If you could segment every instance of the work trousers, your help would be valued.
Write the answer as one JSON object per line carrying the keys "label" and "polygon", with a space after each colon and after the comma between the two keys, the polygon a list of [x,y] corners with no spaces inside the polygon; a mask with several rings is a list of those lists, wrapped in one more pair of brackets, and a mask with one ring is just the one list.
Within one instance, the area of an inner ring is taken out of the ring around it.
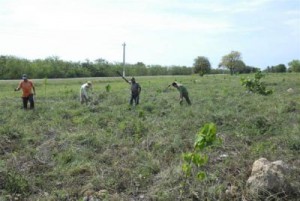
{"label": "work trousers", "polygon": [[[189,95],[187,94],[183,94],[183,98],[185,98],[185,99],[190,106],[191,104],[191,100],[190,102]],[[179,103],[182,104],[182,102]]]}
{"label": "work trousers", "polygon": [[27,97],[22,97],[23,103],[23,108],[26,109],[27,109],[28,101],[30,104],[30,109],[34,109],[34,101],[33,94],[31,94]]}
{"label": "work trousers", "polygon": [[139,95],[132,94],[131,97],[130,101],[130,105],[133,105],[133,101],[134,101],[136,106],[137,105],[139,104]]}

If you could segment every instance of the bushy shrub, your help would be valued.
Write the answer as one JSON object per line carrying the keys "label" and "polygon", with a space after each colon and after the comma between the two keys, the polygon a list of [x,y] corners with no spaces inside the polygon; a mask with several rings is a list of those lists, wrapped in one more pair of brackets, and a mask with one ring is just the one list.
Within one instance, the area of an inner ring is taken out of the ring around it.
{"label": "bushy shrub", "polygon": [[273,91],[271,90],[267,90],[264,82],[261,82],[260,79],[264,77],[264,74],[261,73],[261,71],[258,71],[255,75],[254,79],[248,78],[241,78],[242,86],[246,86],[245,87],[249,92],[258,93],[262,95],[268,95],[273,93]]}

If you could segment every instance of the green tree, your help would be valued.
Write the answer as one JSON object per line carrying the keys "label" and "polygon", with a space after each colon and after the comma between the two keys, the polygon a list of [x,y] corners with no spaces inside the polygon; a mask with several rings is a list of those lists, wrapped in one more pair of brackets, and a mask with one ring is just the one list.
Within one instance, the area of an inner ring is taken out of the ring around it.
{"label": "green tree", "polygon": [[92,73],[92,76],[95,77],[105,77],[110,75],[110,67],[109,62],[104,59],[100,58],[96,60],[95,61],[93,64],[92,62],[90,67],[89,67]]}
{"label": "green tree", "polygon": [[61,68],[62,66],[63,61],[58,58],[60,57],[54,56],[50,57],[47,57],[43,62],[43,66],[46,70],[47,68],[47,76],[45,77],[52,78],[63,78],[65,73],[64,71],[65,70]]}
{"label": "green tree", "polygon": [[224,67],[229,69],[230,70],[230,74],[233,75],[238,67],[241,65],[242,57],[241,58],[241,53],[237,51],[230,51],[232,52],[227,55],[224,55],[222,58],[221,63],[220,61],[219,67]]}
{"label": "green tree", "polygon": [[245,64],[242,60],[238,60],[237,62],[236,60],[235,73],[239,73],[240,74],[245,73],[246,69],[246,65]]}
{"label": "green tree", "polygon": [[278,65],[269,67],[269,65],[265,71],[267,72],[276,73],[282,73],[287,71],[287,69],[285,65],[284,64],[280,64]]}
{"label": "green tree", "polygon": [[169,73],[167,74],[172,75],[191,75],[192,73],[192,68],[191,68],[184,66],[172,66],[168,68]]}
{"label": "green tree", "polygon": [[211,65],[208,59],[209,58],[207,58],[203,56],[199,56],[195,59],[194,60],[194,65],[193,63],[194,71],[195,73],[199,73],[200,76],[204,76],[202,75],[206,74],[210,73],[211,69]]}
{"label": "green tree", "polygon": [[147,71],[146,65],[142,62],[138,62],[132,66],[134,70],[134,73],[135,75],[144,76],[148,74]]}
{"label": "green tree", "polygon": [[276,66],[275,67],[275,71],[278,72],[283,73],[281,72],[286,72],[287,70],[286,66],[284,64],[280,64]]}
{"label": "green tree", "polygon": [[6,75],[9,70],[7,67],[6,62],[7,64],[7,57],[5,56],[0,56],[0,79],[6,78],[5,77]]}
{"label": "green tree", "polygon": [[259,69],[261,68],[250,66],[246,66],[243,72],[244,73],[255,73],[261,70]]}
{"label": "green tree", "polygon": [[159,66],[161,65],[150,65],[148,69],[149,75],[167,75],[168,73],[168,69],[165,67]]}
{"label": "green tree", "polygon": [[[6,64],[8,71],[5,78],[12,79],[20,79],[23,73],[29,74],[26,72],[26,68],[28,66],[24,63],[25,60],[15,57],[8,57]],[[31,75],[28,76],[32,77]],[[26,67],[24,66],[26,65]]]}
{"label": "green tree", "polygon": [[294,72],[300,72],[300,60],[292,60],[292,61],[288,63],[289,69],[289,71]]}

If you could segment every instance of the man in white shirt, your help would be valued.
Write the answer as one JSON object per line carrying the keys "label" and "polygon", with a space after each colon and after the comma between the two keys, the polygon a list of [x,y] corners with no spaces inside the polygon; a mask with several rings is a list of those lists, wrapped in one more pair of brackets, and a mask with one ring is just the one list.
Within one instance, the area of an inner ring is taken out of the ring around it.
{"label": "man in white shirt", "polygon": [[88,82],[82,85],[80,89],[80,100],[81,104],[85,103],[87,104],[89,100],[89,98],[88,94],[89,90],[92,90],[92,84],[89,80]]}

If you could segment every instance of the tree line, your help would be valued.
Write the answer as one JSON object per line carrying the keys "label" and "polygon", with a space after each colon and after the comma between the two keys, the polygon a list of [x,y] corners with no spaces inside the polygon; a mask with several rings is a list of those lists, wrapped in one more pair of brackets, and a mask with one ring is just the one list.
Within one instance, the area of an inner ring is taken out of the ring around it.
{"label": "tree line", "polygon": [[[103,59],[98,59],[94,61],[85,60],[84,62],[65,61],[56,56],[43,59],[30,60],[16,57],[14,56],[0,56],[0,79],[19,79],[21,75],[25,73],[32,78],[64,78],[87,77],[110,77],[117,76],[117,71],[122,72],[124,67],[122,63],[111,63]],[[173,66],[167,67],[156,65],[146,66],[143,62],[139,62],[135,64],[126,64],[125,67],[126,75],[135,76],[158,75],[189,75],[193,73],[193,69],[191,67],[181,66]]]}
{"label": "tree line", "polygon": [[274,73],[292,72],[300,72],[300,60],[292,60],[292,61],[288,63],[288,67],[287,67],[283,64],[279,64],[275,66],[268,66],[265,71],[267,72]]}
{"label": "tree line", "polygon": [[[232,51],[228,54],[223,56],[218,66],[219,68],[223,68],[227,70],[231,75],[236,74],[254,73],[260,71],[260,68],[256,67],[249,66],[244,63],[242,59],[241,53],[237,51]],[[274,73],[293,72],[300,72],[300,60],[292,60],[292,61],[288,63],[288,69],[284,64],[280,64],[275,66],[268,67],[263,71],[266,72]],[[198,56],[194,61],[194,71],[200,75],[201,77],[202,75],[211,73],[211,65],[207,57],[202,56]]]}
{"label": "tree line", "polygon": [[[208,57],[200,56],[194,59],[194,63],[192,67],[182,66],[174,66],[146,65],[142,62],[138,62],[135,64],[126,64],[125,66],[121,63],[112,63],[101,58],[94,61],[85,60],[84,62],[65,61],[55,56],[42,59],[30,60],[13,56],[8,56],[0,55],[0,79],[19,79],[21,75],[25,73],[32,78],[64,78],[87,77],[110,77],[117,76],[117,71],[122,72],[125,67],[126,75],[133,76],[144,76],[167,75],[189,75],[196,73],[202,76],[206,74],[224,74],[251,73],[259,71],[260,69],[256,67],[247,66],[242,60],[241,53],[237,51],[233,51],[227,55],[224,55],[217,69],[212,69]],[[282,64],[275,66],[269,67],[264,71],[269,72],[300,72],[300,60],[294,60],[289,63],[289,69]]]}

